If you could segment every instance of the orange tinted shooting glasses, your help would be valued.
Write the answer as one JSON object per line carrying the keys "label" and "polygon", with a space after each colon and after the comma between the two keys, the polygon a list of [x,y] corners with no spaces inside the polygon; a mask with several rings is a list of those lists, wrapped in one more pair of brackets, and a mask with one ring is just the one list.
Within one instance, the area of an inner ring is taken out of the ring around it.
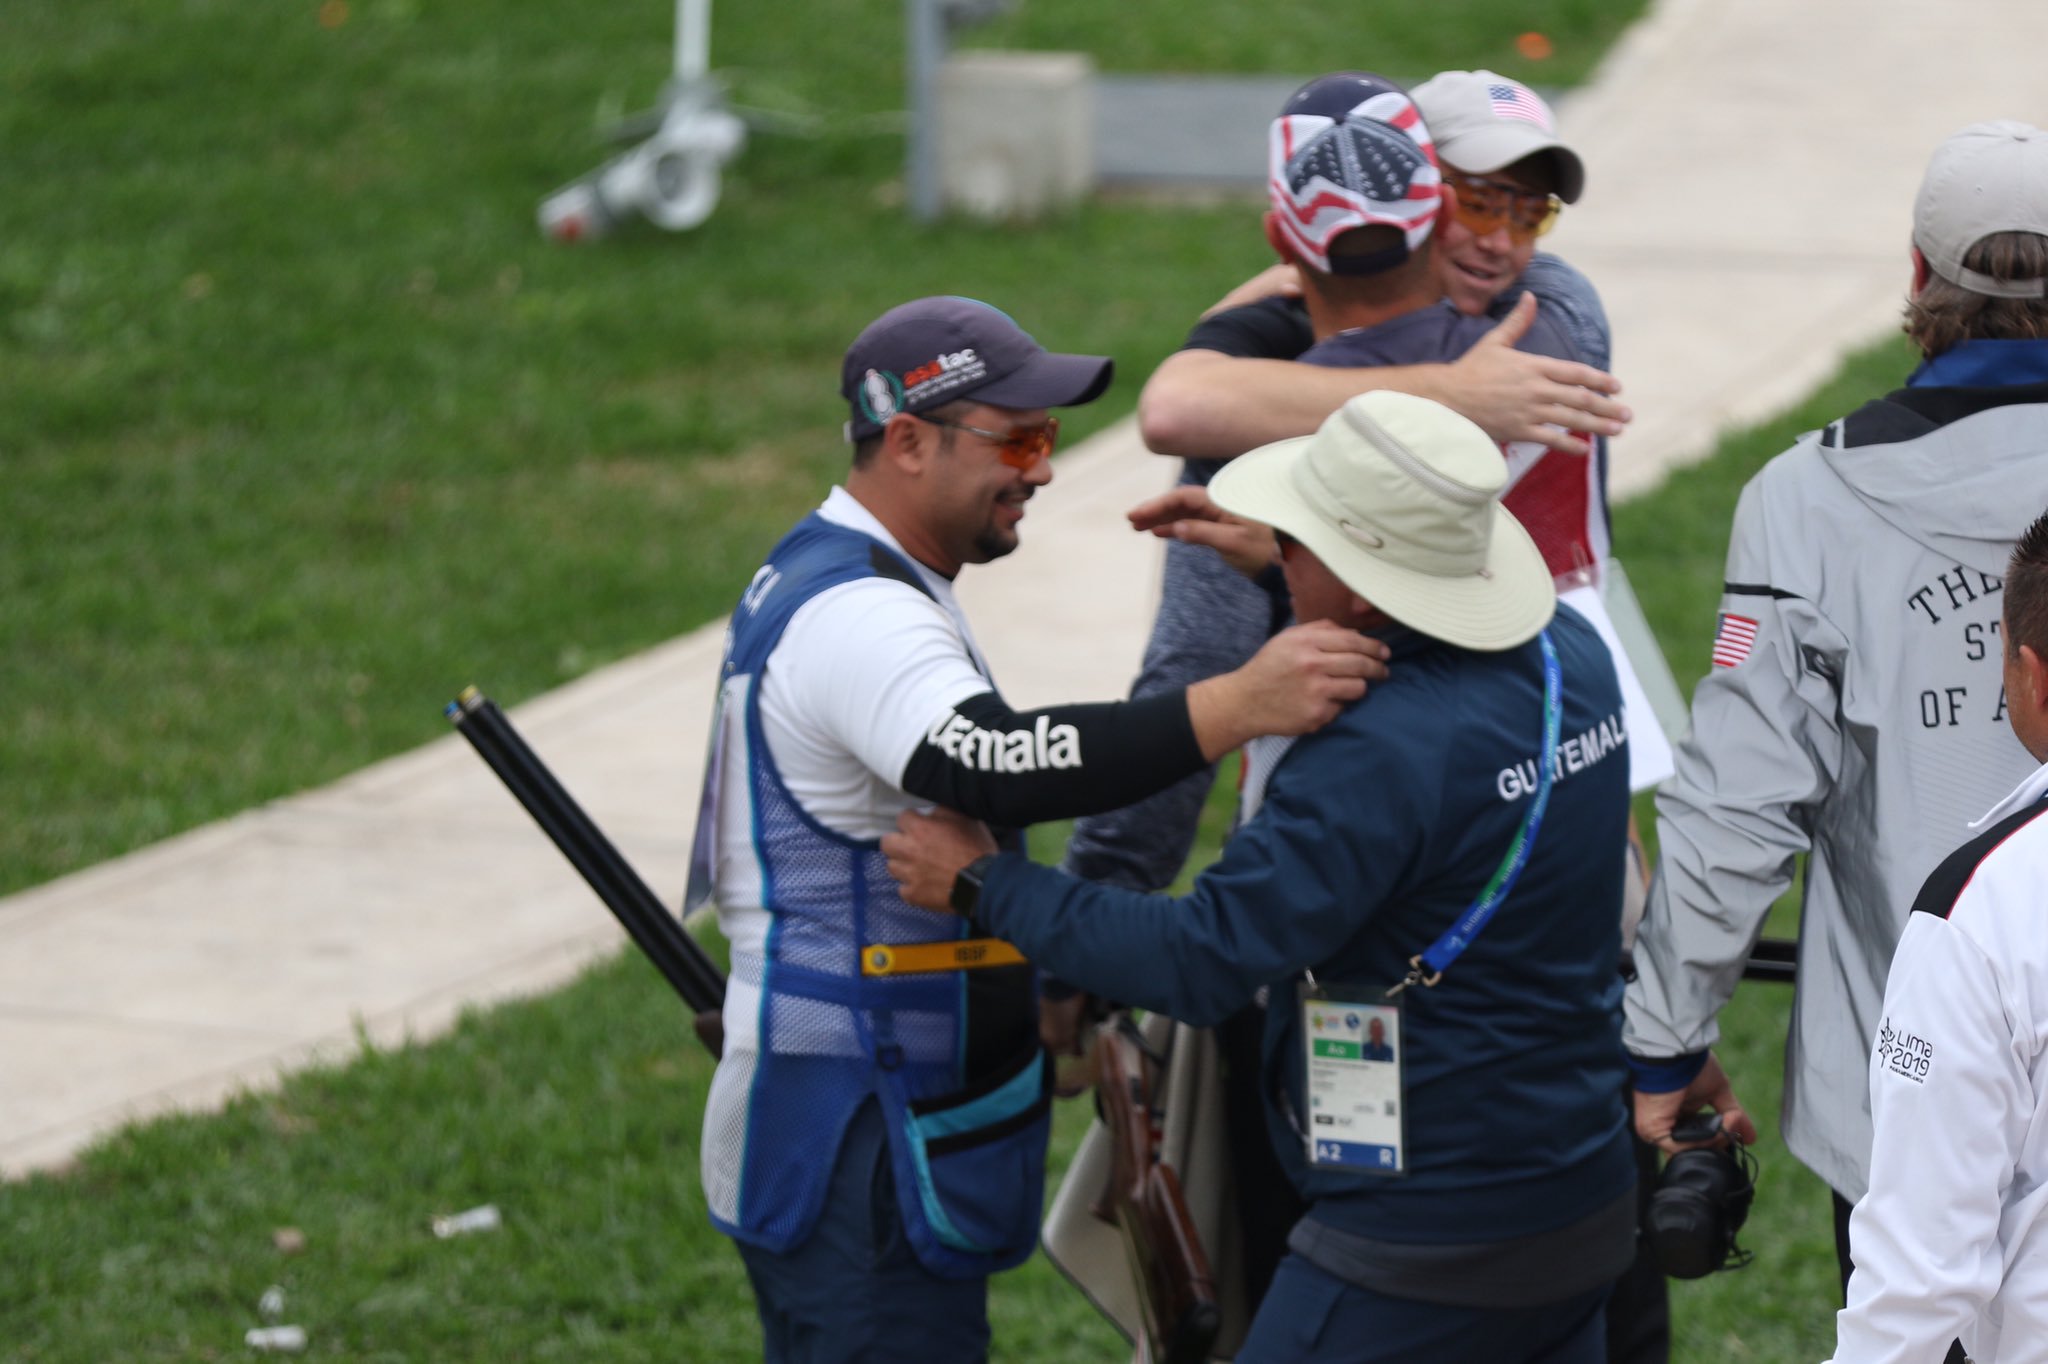
{"label": "orange tinted shooting glasses", "polygon": [[962,431],[982,437],[996,445],[998,458],[1006,465],[1021,470],[1028,470],[1041,458],[1049,458],[1056,447],[1059,425],[1058,417],[1048,417],[1043,424],[1017,428],[1006,433],[993,431],[959,422],[919,415],[919,419],[939,427]]}
{"label": "orange tinted shooting glasses", "polygon": [[1505,225],[1512,238],[1523,243],[1546,234],[1554,225],[1563,205],[1556,195],[1537,192],[1504,181],[1466,175],[1446,169],[1445,178],[1455,192],[1455,216],[1462,225],[1481,237]]}

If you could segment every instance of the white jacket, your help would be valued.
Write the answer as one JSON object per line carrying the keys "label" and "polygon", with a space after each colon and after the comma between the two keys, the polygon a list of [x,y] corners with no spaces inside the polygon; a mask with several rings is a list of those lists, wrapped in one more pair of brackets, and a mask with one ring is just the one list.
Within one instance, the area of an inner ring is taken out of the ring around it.
{"label": "white jacket", "polygon": [[[1923,879],[1967,836],[1967,824],[2035,765],[2004,723],[1999,624],[2004,565],[2021,530],[2048,505],[2048,401],[2031,402],[1969,409],[1971,389],[1907,389],[1805,438],[1759,473],[1742,494],[1731,535],[1717,664],[1695,692],[1691,730],[1659,795],[1660,868],[1634,954],[1640,976],[1628,989],[1625,1044],[1637,1056],[1663,1059],[1705,1050],[1719,1036],[1713,1019],[1732,993],[1771,904],[1792,882],[1796,855],[1807,853],[1797,989],[1788,1047],[1783,1129],[1792,1152],[1846,1198],[1862,1195],[1870,1141],[1865,1066],[1893,950]],[[1764,1079],[1735,1074],[1738,1093]]]}
{"label": "white jacket", "polygon": [[1910,1364],[1941,1359],[1950,1341],[1959,1337],[1976,1364],[2040,1364],[2048,1359],[2048,1016],[2048,818],[2048,767],[2043,767],[1982,820],[1983,832],[1939,867],[1914,907],[1888,984],[1868,1076],[1875,1126],[1870,1191],[1855,1208],[1850,1227],[1854,1271],[1839,1322],[1835,1364]]}

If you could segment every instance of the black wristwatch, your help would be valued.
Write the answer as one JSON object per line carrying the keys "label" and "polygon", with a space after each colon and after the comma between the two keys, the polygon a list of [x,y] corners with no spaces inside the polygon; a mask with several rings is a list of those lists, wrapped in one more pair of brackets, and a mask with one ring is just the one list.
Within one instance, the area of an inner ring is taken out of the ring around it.
{"label": "black wristwatch", "polygon": [[957,872],[949,894],[949,906],[957,914],[972,921],[975,917],[985,877],[998,856],[992,853],[979,856]]}

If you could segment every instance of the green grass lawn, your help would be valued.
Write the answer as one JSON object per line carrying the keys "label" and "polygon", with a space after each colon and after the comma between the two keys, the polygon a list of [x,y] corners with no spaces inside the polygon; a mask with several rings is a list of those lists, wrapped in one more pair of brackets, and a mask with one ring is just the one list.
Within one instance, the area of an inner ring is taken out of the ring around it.
{"label": "green grass lawn", "polygon": [[[1471,0],[1347,11],[1304,0],[1248,5],[1176,5],[1171,23],[1146,6],[1108,6],[1089,0],[1013,0],[1005,14],[960,34],[961,45],[1087,52],[1103,71],[1289,73],[1307,76],[1335,68],[1366,68],[1405,80],[1419,80],[1442,68],[1491,69],[1541,88],[1582,83],[1616,37],[1640,13],[1640,5],[1599,0],[1538,0],[1514,6]],[[1517,47],[1524,33],[1538,34],[1549,43],[1550,55],[1533,59]]]}

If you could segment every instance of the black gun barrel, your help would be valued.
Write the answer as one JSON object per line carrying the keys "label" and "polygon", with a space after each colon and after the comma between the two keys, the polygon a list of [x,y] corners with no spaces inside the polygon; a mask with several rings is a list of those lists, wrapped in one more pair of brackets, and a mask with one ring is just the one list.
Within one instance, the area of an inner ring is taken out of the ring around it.
{"label": "black gun barrel", "polygon": [[1761,936],[1744,964],[1742,979],[1792,984],[1796,978],[1797,940]]}
{"label": "black gun barrel", "polygon": [[724,999],[725,985],[723,974],[517,732],[499,708],[473,686],[446,707],[446,715],[613,913],[633,940],[698,1016],[698,1031],[717,1052],[706,1022],[714,1024]]}

